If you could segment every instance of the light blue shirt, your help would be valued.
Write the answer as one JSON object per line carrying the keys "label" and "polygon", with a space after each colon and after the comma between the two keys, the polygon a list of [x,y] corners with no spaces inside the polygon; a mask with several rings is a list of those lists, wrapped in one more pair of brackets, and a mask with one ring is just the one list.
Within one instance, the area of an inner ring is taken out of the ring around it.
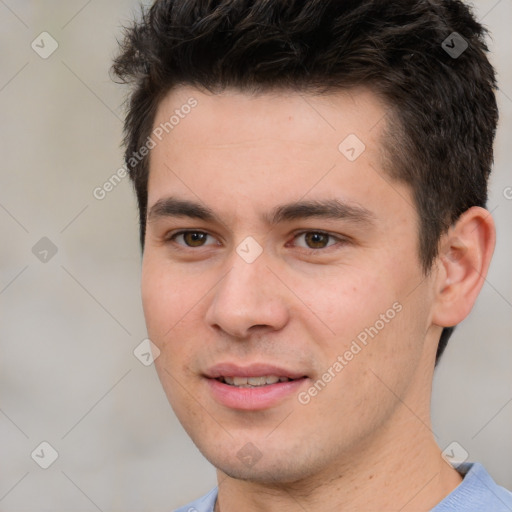
{"label": "light blue shirt", "polygon": [[[456,469],[463,477],[463,481],[444,499],[429,512],[512,512],[512,493],[506,489],[497,485],[482,465],[478,463],[463,463]],[[213,512],[217,494],[217,488],[213,488],[208,494],[174,512]]]}

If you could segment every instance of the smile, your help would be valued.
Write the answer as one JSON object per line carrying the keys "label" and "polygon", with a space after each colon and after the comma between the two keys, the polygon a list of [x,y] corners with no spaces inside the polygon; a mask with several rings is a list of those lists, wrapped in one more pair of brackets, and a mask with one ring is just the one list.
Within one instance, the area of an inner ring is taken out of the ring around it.
{"label": "smile", "polygon": [[287,377],[280,377],[273,375],[268,376],[246,377],[219,377],[217,380],[226,384],[242,388],[248,388],[259,387],[274,384],[278,382],[286,382],[292,380]]}

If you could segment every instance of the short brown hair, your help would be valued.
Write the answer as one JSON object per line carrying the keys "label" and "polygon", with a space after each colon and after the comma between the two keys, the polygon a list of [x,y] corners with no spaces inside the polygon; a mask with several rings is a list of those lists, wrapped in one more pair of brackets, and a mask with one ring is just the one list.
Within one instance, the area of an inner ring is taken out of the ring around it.
{"label": "short brown hair", "polygon": [[[133,84],[125,125],[126,162],[138,197],[141,244],[144,248],[149,166],[148,156],[135,163],[131,157],[144,143],[151,132],[157,107],[167,92],[180,85],[189,85],[216,93],[230,87],[253,94],[278,88],[304,92],[320,93],[365,86],[384,99],[389,108],[385,146],[390,164],[386,170],[392,178],[406,183],[411,187],[419,217],[419,251],[424,270],[428,272],[437,254],[440,236],[469,207],[486,205],[488,180],[493,158],[493,143],[498,115],[495,94],[495,73],[486,55],[485,30],[476,20],[469,7],[458,0],[248,0],[157,0],[126,33],[113,67],[114,74],[123,82]],[[444,328],[436,357],[441,355],[453,328]]]}

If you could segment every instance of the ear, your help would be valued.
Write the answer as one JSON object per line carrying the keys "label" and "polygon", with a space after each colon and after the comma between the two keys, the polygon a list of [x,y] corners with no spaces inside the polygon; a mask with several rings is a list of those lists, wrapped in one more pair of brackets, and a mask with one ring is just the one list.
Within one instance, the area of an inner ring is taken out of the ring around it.
{"label": "ear", "polygon": [[462,214],[458,220],[440,240],[438,260],[438,270],[435,286],[435,297],[432,321],[437,325],[444,327],[454,326],[461,322],[470,312],[483,285],[489,267],[495,244],[495,224],[489,211],[479,207],[472,207]]}

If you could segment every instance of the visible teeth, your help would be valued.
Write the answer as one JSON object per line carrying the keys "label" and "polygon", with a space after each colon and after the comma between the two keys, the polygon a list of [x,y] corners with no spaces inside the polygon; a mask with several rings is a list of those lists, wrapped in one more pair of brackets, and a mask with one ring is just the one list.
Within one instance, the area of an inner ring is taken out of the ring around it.
{"label": "visible teeth", "polygon": [[[268,377],[264,377],[266,385],[267,384],[273,384],[279,382],[279,377],[275,376],[266,376]],[[252,384],[254,383],[249,380],[249,383]]]}
{"label": "visible teeth", "polygon": [[[264,377],[251,377],[247,379],[247,383],[253,386],[259,386],[267,384],[267,378],[263,376]],[[277,382],[275,381],[271,382],[273,383]]]}
{"label": "visible teeth", "polygon": [[270,375],[271,376],[251,377],[223,377],[224,382],[227,384],[236,386],[241,387],[257,387],[266,385],[273,384],[290,380],[286,377],[281,377]]}
{"label": "visible teeth", "polygon": [[234,385],[238,386],[242,385],[246,385],[248,383],[248,379],[244,377],[234,377],[233,381]]}

